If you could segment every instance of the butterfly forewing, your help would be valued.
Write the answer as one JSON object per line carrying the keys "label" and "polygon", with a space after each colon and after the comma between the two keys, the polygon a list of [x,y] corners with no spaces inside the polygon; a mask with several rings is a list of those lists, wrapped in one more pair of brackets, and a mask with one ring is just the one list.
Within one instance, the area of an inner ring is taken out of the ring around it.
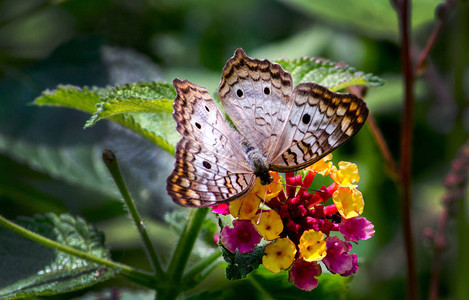
{"label": "butterfly forewing", "polygon": [[312,83],[302,83],[295,88],[292,98],[293,103],[288,120],[279,141],[277,150],[271,164],[271,169],[283,172],[293,171],[301,169],[312,164],[337,148],[358,132],[366,120],[368,114],[368,110],[363,100],[353,95],[335,93],[322,86]]}
{"label": "butterfly forewing", "polygon": [[277,64],[273,64],[266,60],[258,60],[247,57],[242,49],[237,49],[234,56],[227,62],[223,70],[223,75],[219,87],[219,95],[226,112],[230,117],[236,127],[249,143],[258,149],[269,159],[277,146],[279,138],[278,134],[281,132],[289,112],[289,102],[292,92],[292,79],[290,74],[286,72]]}
{"label": "butterfly forewing", "polygon": [[253,185],[255,178],[251,166],[247,161],[240,143],[242,137],[228,125],[206,90],[199,86],[186,81],[177,80],[173,82],[178,95],[174,103],[174,117],[176,121],[178,132],[183,136],[177,145],[175,153],[176,161],[174,170],[167,180],[167,189],[174,202],[186,206],[200,207],[213,205],[237,198],[249,191]]}

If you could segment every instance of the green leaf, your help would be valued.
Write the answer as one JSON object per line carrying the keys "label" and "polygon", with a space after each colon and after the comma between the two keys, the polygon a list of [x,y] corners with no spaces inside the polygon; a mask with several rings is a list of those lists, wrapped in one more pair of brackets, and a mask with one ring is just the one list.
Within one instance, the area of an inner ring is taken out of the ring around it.
{"label": "green leaf", "polygon": [[252,252],[242,253],[237,249],[235,253],[230,252],[229,250],[222,246],[221,245],[222,253],[223,257],[228,264],[226,268],[226,279],[233,280],[245,278],[248,274],[258,268],[262,262],[262,258],[264,254],[264,246],[257,246]]}
{"label": "green leaf", "polygon": [[97,161],[95,159],[101,157],[102,145],[87,146],[78,144],[65,147],[57,147],[52,145],[42,144],[37,144],[21,139],[17,139],[0,134],[0,152],[9,153],[17,160],[26,164],[33,169],[43,172],[57,179],[61,179],[78,186],[113,198],[118,199],[118,193],[113,182],[111,181],[107,170],[101,160]]}
{"label": "green leaf", "polygon": [[334,91],[339,91],[351,86],[357,85],[372,86],[379,86],[384,84],[383,80],[378,77],[371,74],[366,74],[342,63],[335,63],[324,59],[305,57],[300,59],[290,60],[281,60],[275,61],[278,63],[287,71],[291,74],[295,85],[305,82],[313,82],[326,87]]}
{"label": "green leaf", "polygon": [[324,273],[317,277],[319,282],[317,287],[310,292],[299,289],[293,283],[288,280],[289,275],[287,271],[279,273],[272,273],[261,266],[254,272],[250,276],[263,288],[264,292],[270,295],[274,299],[345,299],[348,286],[351,280],[351,277],[343,277],[337,274],[332,274]]}
{"label": "green leaf", "polygon": [[[355,30],[372,37],[393,39],[391,40],[397,40],[398,34],[398,20],[396,12],[390,0],[356,0],[352,1],[334,0],[317,0],[313,1],[307,0],[282,0],[286,3],[299,9],[304,13],[308,14],[321,21],[346,28],[348,30]],[[412,26],[414,30],[429,22],[434,21],[436,6],[442,1],[426,0],[414,0],[412,3]]]}
{"label": "green leaf", "polygon": [[167,83],[157,82],[142,82],[134,84],[128,84],[107,89],[105,94],[100,98],[104,101],[97,104],[98,109],[94,113],[90,120],[85,124],[85,128],[92,126],[98,121],[104,118],[119,114],[144,112],[151,113],[164,113],[171,114],[173,111],[172,106],[172,102],[176,95],[173,86]]}
{"label": "green leaf", "polygon": [[181,138],[175,129],[176,125],[172,116],[172,100],[176,95],[173,87],[169,83],[155,82],[141,82],[134,84],[129,84],[115,87],[99,88],[92,88],[84,87],[83,89],[71,86],[59,86],[53,91],[47,90],[32,103],[36,105],[60,106],[78,109],[93,114],[90,120],[85,124],[85,128],[93,125],[100,119],[107,118],[143,136],[170,153],[174,153],[175,144]]}
{"label": "green leaf", "polygon": [[[0,231],[0,259],[1,263],[0,272],[0,298],[11,299],[16,298],[58,294],[85,288],[115,276],[120,270],[106,267],[84,260],[44,246],[34,242],[2,227]],[[17,223],[26,228],[58,242],[103,258],[110,258],[108,251],[105,247],[103,235],[82,219],[73,217],[67,214],[58,216],[50,213],[42,216],[37,214],[34,218],[24,218],[18,219]]]}

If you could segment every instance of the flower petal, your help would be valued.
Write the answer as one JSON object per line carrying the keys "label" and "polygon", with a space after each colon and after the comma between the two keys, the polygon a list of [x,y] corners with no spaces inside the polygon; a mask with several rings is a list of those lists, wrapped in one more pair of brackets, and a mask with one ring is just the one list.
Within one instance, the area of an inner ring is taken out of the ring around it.
{"label": "flower petal", "polygon": [[302,259],[297,259],[293,264],[291,269],[289,271],[289,281],[294,282],[295,286],[303,290],[310,291],[314,289],[318,284],[318,280],[314,277],[318,277],[322,274],[322,270],[320,266],[317,262],[308,262]]}
{"label": "flower petal", "polygon": [[322,232],[313,230],[312,229],[304,232],[300,239],[299,243],[300,255],[304,260],[309,262],[316,261],[320,260],[326,256],[326,244],[324,239],[324,235]]}
{"label": "flower petal", "polygon": [[340,186],[334,193],[332,197],[333,201],[336,206],[339,213],[345,218],[351,218],[359,216],[363,212],[364,206],[364,201],[361,192],[354,188],[347,186]]}
{"label": "flower petal", "polygon": [[255,229],[251,222],[247,220],[233,220],[233,228],[226,226],[222,229],[221,236],[221,243],[230,251],[234,253],[238,248],[240,253],[251,252],[261,240],[261,236]]}
{"label": "flower petal", "polygon": [[262,259],[264,267],[271,272],[278,273],[289,268],[294,261],[297,250],[294,244],[290,239],[286,238],[280,238],[275,241],[265,246],[263,259]]}
{"label": "flower petal", "polygon": [[255,216],[252,220],[252,222],[258,232],[267,240],[272,240],[276,239],[283,230],[283,224],[282,220],[280,216],[277,212],[273,210],[265,211]]}

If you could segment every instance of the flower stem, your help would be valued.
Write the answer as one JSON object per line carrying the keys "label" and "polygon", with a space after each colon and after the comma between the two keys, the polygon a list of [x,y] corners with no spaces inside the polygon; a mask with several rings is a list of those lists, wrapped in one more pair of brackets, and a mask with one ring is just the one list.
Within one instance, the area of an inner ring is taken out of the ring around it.
{"label": "flower stem", "polygon": [[195,283],[200,282],[201,278],[199,277],[203,276],[202,272],[204,271],[213,263],[220,257],[222,252],[217,249],[216,250],[211,253],[213,254],[211,254],[200,261],[191,268],[184,277],[183,282],[184,282],[184,286],[191,286]]}
{"label": "flower stem", "polygon": [[160,294],[162,299],[174,299],[182,290],[181,282],[183,273],[193,248],[194,244],[199,233],[203,222],[208,212],[208,208],[198,208],[196,209],[192,209],[189,214],[184,228],[170,262],[167,273],[167,280],[164,291],[163,289]]}
{"label": "flower stem", "polygon": [[156,280],[160,280],[164,278],[165,274],[160,264],[159,260],[152,243],[145,228],[145,225],[143,221],[138,212],[134,202],[131,197],[127,189],[124,181],[120,172],[117,160],[114,154],[111,150],[104,150],[102,156],[105,164],[112,176],[127,206],[131,216],[138,230],[145,245],[148,254],[152,263],[155,274]]}
{"label": "flower stem", "polygon": [[122,275],[131,279],[135,282],[145,286],[152,287],[155,281],[152,275],[140,270],[135,269],[127,265],[115,262],[109,260],[89,253],[57,242],[27,229],[8,220],[2,216],[0,216],[0,225],[17,233],[24,237],[47,247],[58,250],[85,260],[93,262],[115,269],[120,269]]}

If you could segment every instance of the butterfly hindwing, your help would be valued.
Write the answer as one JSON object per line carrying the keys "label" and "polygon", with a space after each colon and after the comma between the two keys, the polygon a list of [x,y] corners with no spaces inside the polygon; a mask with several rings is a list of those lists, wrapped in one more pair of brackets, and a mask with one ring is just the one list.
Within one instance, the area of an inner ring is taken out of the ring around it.
{"label": "butterfly hindwing", "polygon": [[280,65],[271,63],[267,60],[260,60],[248,58],[242,49],[237,49],[234,56],[227,62],[223,70],[222,79],[219,86],[219,95],[226,112],[229,116],[238,130],[247,140],[253,146],[262,151],[268,160],[276,148],[280,133],[288,115],[288,109],[293,87],[291,75],[282,69]]}
{"label": "butterfly hindwing", "polygon": [[351,94],[341,94],[333,92],[315,83],[301,83],[295,89],[292,96],[293,105],[287,122],[271,164],[271,169],[276,171],[287,172],[301,169],[312,164],[337,148],[357,133],[367,119],[368,110],[363,100]]}
{"label": "butterfly hindwing", "polygon": [[229,127],[222,115],[205,89],[189,82],[175,79],[173,83],[177,92],[177,96],[174,102],[174,117],[176,121],[178,131],[183,137],[177,144],[175,153],[176,161],[174,170],[167,180],[167,189],[174,202],[186,206],[200,207],[213,205],[237,198],[246,193],[252,188],[255,177],[244,155],[241,144],[239,143],[240,137],[238,133]]}

